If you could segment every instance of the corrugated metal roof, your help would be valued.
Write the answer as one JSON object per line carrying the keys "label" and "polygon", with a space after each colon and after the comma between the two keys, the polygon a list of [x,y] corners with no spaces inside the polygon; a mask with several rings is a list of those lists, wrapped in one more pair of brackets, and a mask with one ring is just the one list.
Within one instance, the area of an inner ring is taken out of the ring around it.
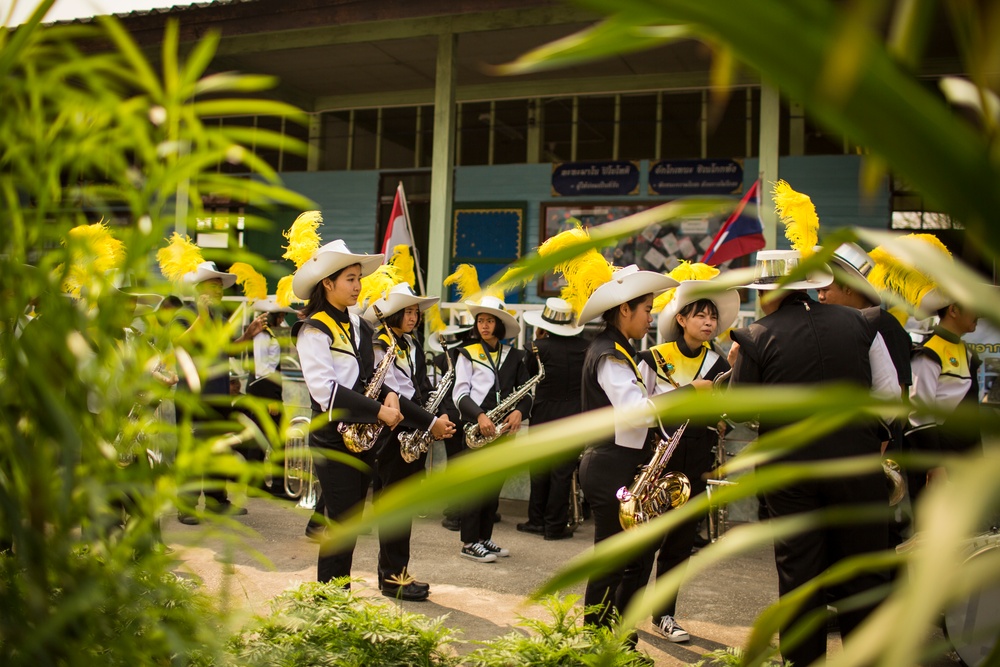
{"label": "corrugated metal roof", "polygon": [[[145,9],[139,9],[126,12],[121,12],[110,14],[120,19],[135,18],[150,15],[164,15],[179,14],[190,11],[194,11],[210,7],[254,3],[260,0],[208,0],[201,2],[194,2],[189,4]],[[45,23],[53,25],[77,23],[91,23],[98,17],[87,17],[83,18],[61,20]]]}

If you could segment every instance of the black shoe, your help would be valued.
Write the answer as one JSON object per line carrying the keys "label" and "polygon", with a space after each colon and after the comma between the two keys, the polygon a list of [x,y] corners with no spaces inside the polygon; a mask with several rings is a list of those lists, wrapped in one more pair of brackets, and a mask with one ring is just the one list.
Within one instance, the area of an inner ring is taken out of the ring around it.
{"label": "black shoe", "polygon": [[382,593],[385,597],[409,601],[423,601],[427,599],[429,594],[429,587],[426,589],[415,586],[415,582],[402,585],[387,583],[382,587]]}
{"label": "black shoe", "polygon": [[445,517],[441,522],[442,526],[451,531],[457,532],[457,531],[461,530],[461,523],[460,519],[456,518],[449,517]]}
{"label": "black shoe", "polygon": [[522,532],[534,534],[544,534],[545,530],[543,526],[535,524],[528,522],[515,524],[517,531]]}
{"label": "black shoe", "polygon": [[567,529],[560,532],[546,532],[544,536],[544,540],[549,541],[561,540],[568,539],[573,537],[573,531]]}
{"label": "black shoe", "polygon": [[502,518],[499,512],[494,513],[493,522],[497,523],[501,522]]}
{"label": "black shoe", "polygon": [[309,523],[305,529],[305,536],[309,539],[316,542],[321,542],[325,531],[325,525]]}
{"label": "black shoe", "polygon": [[[396,581],[402,581],[406,585],[412,586],[416,590],[422,590],[429,593],[430,587],[428,583],[415,580],[404,570],[400,575],[390,575],[388,579],[388,585],[391,587],[397,587]],[[378,581],[379,589],[382,590],[387,586],[386,579],[381,573],[378,573]]]}
{"label": "black shoe", "polygon": [[200,524],[200,520],[197,516],[189,514],[178,513],[177,518],[179,522],[185,525],[196,525]]}
{"label": "black shoe", "polygon": [[248,514],[248,510],[244,507],[234,507],[231,502],[228,501],[223,503],[216,503],[206,506],[206,510],[217,514],[231,516],[242,516]]}

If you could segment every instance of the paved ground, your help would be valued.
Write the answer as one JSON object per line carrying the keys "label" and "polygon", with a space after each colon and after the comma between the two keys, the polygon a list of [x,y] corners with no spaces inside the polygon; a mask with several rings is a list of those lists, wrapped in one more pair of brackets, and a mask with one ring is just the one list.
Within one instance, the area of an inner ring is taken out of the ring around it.
{"label": "paved ground", "polygon": [[[593,524],[586,521],[571,540],[545,541],[540,537],[517,532],[514,525],[527,517],[524,501],[501,501],[502,521],[496,525],[493,540],[511,550],[511,556],[494,564],[476,563],[459,557],[459,535],[441,527],[438,515],[417,520],[413,533],[411,569],[415,576],[432,584],[432,594],[427,602],[402,602],[407,610],[435,617],[448,614],[447,625],[461,630],[461,638],[467,641],[490,639],[512,631],[520,615],[544,618],[544,611],[536,605],[525,605],[526,596],[538,587],[558,566],[593,543]],[[303,530],[310,512],[286,502],[249,499],[249,514],[236,520],[250,531],[242,531],[242,545],[199,527],[180,525],[173,516],[163,518],[164,536],[183,560],[180,569],[203,580],[208,588],[226,597],[238,613],[266,613],[269,599],[285,589],[315,579],[317,545],[305,538]],[[653,633],[649,620],[639,628],[639,649],[654,658],[657,665],[670,666],[694,663],[704,652],[744,643],[755,616],[776,598],[776,573],[769,548],[737,559],[699,575],[685,584],[679,599],[678,618],[693,637],[688,644],[671,644]],[[355,554],[353,575],[365,581],[358,590],[378,596],[375,580],[377,536],[361,536]],[[583,584],[565,592],[583,594]],[[831,634],[831,650],[840,642]],[[952,664],[947,660],[934,666]]]}

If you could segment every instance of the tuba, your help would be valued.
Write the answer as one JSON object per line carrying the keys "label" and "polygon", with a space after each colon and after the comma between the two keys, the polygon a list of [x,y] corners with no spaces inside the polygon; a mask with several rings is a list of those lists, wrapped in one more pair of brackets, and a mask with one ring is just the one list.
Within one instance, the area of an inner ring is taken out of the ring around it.
{"label": "tuba", "polygon": [[[515,408],[518,402],[526,395],[543,379],[545,374],[544,367],[540,359],[538,359],[539,371],[536,375],[516,389],[495,407],[485,414],[495,425],[504,420]],[[468,423],[464,429],[467,445],[474,450],[492,442],[504,434],[507,428],[506,422],[496,427],[495,434],[491,437],[482,436],[478,423]],[[537,350],[533,348],[535,352],[537,357]]]}
{"label": "tuba", "polygon": [[[434,439],[429,431],[412,430],[403,433],[399,436],[400,454],[406,463],[414,463],[422,453],[426,452]],[[445,356],[449,368],[439,381],[437,386],[430,395],[424,409],[431,414],[435,414],[438,408],[450,389],[455,375],[455,371],[450,356],[446,351]]]}
{"label": "tuba", "polygon": [[[347,423],[341,422],[338,426],[338,431],[341,435],[348,450],[355,453],[360,453],[371,449],[374,445],[385,424],[381,422],[371,423]],[[378,365],[364,392],[365,397],[377,400],[389,368],[394,362],[398,345],[397,339],[389,326],[385,324],[381,311],[373,305],[374,311],[380,322],[384,325],[391,342],[384,357]]]}
{"label": "tuba", "polygon": [[657,438],[656,448],[649,464],[643,466],[630,487],[621,487],[615,495],[619,501],[619,519],[622,526],[626,530],[649,521],[670,509],[682,506],[690,498],[691,486],[687,476],[679,472],[664,472],[665,468],[678,444],[688,424],[687,420],[668,439]]}

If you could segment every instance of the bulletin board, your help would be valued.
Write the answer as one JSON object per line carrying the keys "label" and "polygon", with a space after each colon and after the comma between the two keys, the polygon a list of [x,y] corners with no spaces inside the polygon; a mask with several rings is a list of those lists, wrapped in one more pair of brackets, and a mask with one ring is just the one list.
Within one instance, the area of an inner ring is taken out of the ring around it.
{"label": "bulletin board", "polygon": [[[522,202],[477,203],[468,204],[456,203],[454,209],[451,270],[464,263],[476,266],[480,284],[484,284],[488,279],[511,263],[521,258],[524,250],[524,225],[526,204]],[[518,292],[508,292],[505,298],[510,303],[519,303],[522,295]],[[447,298],[454,301],[457,297],[456,290],[451,286]]]}

